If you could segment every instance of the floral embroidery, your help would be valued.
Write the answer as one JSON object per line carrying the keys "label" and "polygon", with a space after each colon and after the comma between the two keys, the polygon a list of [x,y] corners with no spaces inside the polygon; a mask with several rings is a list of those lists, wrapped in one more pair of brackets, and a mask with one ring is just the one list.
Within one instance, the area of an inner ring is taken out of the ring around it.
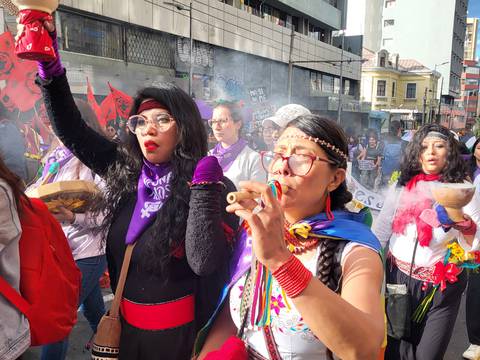
{"label": "floral embroidery", "polygon": [[281,294],[277,295],[276,297],[272,295],[271,298],[271,309],[275,311],[276,315],[279,315],[281,309],[286,307],[284,303],[283,304],[283,299]]}

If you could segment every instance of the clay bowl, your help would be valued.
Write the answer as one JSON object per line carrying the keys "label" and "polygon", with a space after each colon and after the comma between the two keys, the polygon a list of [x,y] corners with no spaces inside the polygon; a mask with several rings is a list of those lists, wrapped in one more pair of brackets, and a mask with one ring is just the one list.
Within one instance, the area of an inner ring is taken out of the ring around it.
{"label": "clay bowl", "polygon": [[462,208],[468,204],[473,198],[475,191],[475,186],[470,183],[434,183],[431,187],[432,196],[436,202],[444,207],[452,220],[456,222],[463,221],[464,219]]}

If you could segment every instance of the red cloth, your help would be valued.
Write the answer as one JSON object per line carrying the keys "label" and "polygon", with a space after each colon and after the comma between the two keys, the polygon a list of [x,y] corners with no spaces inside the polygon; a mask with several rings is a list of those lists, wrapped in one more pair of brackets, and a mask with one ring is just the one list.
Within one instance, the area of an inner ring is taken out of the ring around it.
{"label": "red cloth", "polygon": [[403,234],[407,226],[412,223],[415,223],[417,230],[417,235],[419,240],[419,244],[424,247],[429,245],[433,235],[432,232],[432,227],[423,220],[421,216],[422,212],[427,209],[431,209],[434,203],[433,200],[422,191],[417,188],[418,181],[435,181],[440,179],[440,175],[426,174],[421,173],[415,176],[406,184],[404,192],[400,199],[399,206],[392,224],[392,229],[395,234]]}
{"label": "red cloth", "polygon": [[25,112],[30,111],[41,98],[40,88],[34,82],[35,76],[37,72],[37,66],[35,62],[23,60],[16,57],[14,53],[14,40],[11,32],[4,32],[0,37],[0,63],[2,66],[0,69],[0,80],[6,80],[6,85],[0,90],[0,100],[9,111],[13,111],[17,109],[21,112]]}
{"label": "red cloth", "polygon": [[109,94],[102,102],[100,106],[101,111],[101,115],[100,119],[101,123],[107,124],[109,120],[113,120],[115,121],[117,117],[117,114],[115,106],[115,102],[112,94]]}
{"label": "red cloth", "polygon": [[96,100],[94,96],[93,90],[88,78],[87,79],[87,100],[89,105],[90,105],[96,116],[97,120],[102,127],[103,128],[105,128],[106,124],[106,123],[102,117],[102,111]]}
{"label": "red cloth", "polygon": [[131,109],[133,105],[133,98],[131,97],[125,93],[115,88],[108,83],[109,87],[115,103],[116,112],[121,118],[128,119]]}
{"label": "red cloth", "polygon": [[226,341],[219,350],[208,353],[204,359],[207,360],[248,360],[248,356],[244,342],[236,336],[232,336],[226,340]]}
{"label": "red cloth", "polygon": [[46,12],[35,10],[30,10],[21,10],[19,14],[20,22],[24,27],[22,32],[16,41],[15,52],[18,57],[23,59],[43,61],[52,61],[56,59],[55,51],[52,44],[52,40],[48,32],[43,25],[44,21],[52,21],[52,16]]}

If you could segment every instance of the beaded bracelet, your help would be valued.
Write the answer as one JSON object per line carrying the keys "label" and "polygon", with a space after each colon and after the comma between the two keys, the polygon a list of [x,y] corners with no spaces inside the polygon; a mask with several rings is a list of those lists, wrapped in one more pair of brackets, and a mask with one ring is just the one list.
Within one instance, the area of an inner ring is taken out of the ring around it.
{"label": "beaded bracelet", "polygon": [[294,298],[300,294],[308,285],[310,281],[313,276],[311,272],[305,267],[299,259],[292,254],[289,259],[285,263],[272,273],[272,274],[286,294],[290,298]]}
{"label": "beaded bracelet", "polygon": [[197,185],[213,185],[211,184],[222,185],[225,189],[226,187],[226,185],[221,181],[216,182],[214,181],[203,181],[199,182],[188,182],[188,185],[191,187]]}

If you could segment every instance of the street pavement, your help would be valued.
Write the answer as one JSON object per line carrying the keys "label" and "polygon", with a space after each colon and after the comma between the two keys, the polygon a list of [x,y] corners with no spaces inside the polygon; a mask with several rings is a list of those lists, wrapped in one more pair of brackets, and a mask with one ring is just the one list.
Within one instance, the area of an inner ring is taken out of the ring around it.
{"label": "street pavement", "polygon": [[[69,347],[67,357],[68,360],[86,360],[90,359],[89,352],[85,351],[84,347],[91,335],[91,331],[87,322],[83,315],[79,314],[79,320],[70,337]],[[462,360],[462,354],[468,346],[468,342],[465,319],[465,296],[463,296],[461,308],[455,325],[452,339],[445,357],[444,360]],[[35,360],[40,359],[40,348],[31,348],[22,358],[22,360]],[[108,301],[107,308],[110,306],[111,301]]]}

